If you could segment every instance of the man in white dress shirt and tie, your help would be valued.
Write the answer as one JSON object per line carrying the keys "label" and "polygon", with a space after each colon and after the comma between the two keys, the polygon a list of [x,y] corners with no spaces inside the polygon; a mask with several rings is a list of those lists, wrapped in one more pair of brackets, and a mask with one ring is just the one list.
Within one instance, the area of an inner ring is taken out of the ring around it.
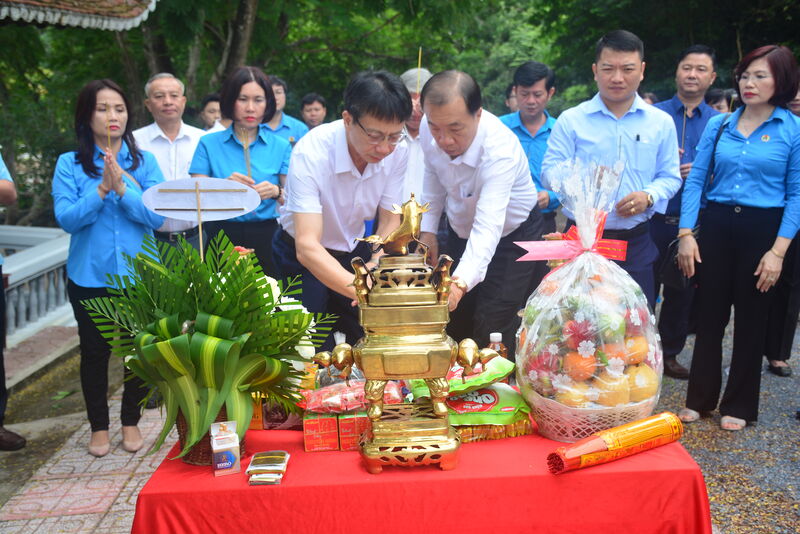
{"label": "man in white dress shirt and tie", "polygon": [[[182,119],[186,103],[183,83],[173,75],[168,73],[160,73],[151,77],[145,85],[145,105],[154,118],[154,123],[132,132],[139,149],[153,153],[166,181],[189,178],[188,169],[200,138],[206,131],[185,124]],[[154,234],[157,239],[174,245],[177,241],[178,236],[182,236],[197,249],[199,245],[197,222],[166,218],[164,224]]]}
{"label": "man in white dress shirt and tie", "polygon": [[438,250],[435,234],[441,213],[445,212],[449,223],[448,252],[456,261],[452,275],[456,281],[450,295],[450,322],[448,332],[456,341],[470,336],[481,346],[487,346],[491,332],[500,332],[512,358],[515,350],[515,336],[520,320],[517,313],[525,304],[534,267],[533,262],[516,262],[523,252],[513,241],[541,240],[542,218],[537,205],[537,190],[532,180],[527,159],[518,139],[497,117],[482,108],[480,88],[471,76],[459,71],[451,70],[437,73],[425,85],[420,96],[424,115],[420,128],[420,141],[425,157],[425,168],[423,202],[430,202],[429,212],[422,218],[421,239],[429,248],[435,260]]}

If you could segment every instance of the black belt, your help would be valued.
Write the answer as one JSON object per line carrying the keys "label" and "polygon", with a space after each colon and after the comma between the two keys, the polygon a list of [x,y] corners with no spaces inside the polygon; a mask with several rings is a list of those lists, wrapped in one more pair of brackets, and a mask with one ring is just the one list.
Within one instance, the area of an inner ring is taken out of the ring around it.
{"label": "black belt", "polygon": [[190,239],[198,234],[198,228],[197,226],[190,229],[184,231],[170,232],[166,232],[154,231],[155,237],[159,239],[164,241],[173,242],[177,241],[179,236],[181,236],[185,239]]}
{"label": "black belt", "polygon": [[659,213],[655,213],[652,217],[652,219],[663,223],[668,225],[675,226],[679,226],[680,216],[664,215]]}
{"label": "black belt", "polygon": [[745,213],[783,212],[784,207],[757,207],[727,204],[710,201],[707,204],[707,209],[719,211],[731,211],[737,214],[744,212]]}
{"label": "black belt", "polygon": [[[605,229],[602,237],[606,239],[626,240],[630,240],[645,234],[649,233],[649,221],[645,221],[632,228],[628,229]],[[566,229],[575,224],[574,220],[568,218]]]}
{"label": "black belt", "polygon": [[[286,243],[296,249],[295,240],[290,234],[284,230],[280,230],[280,238]],[[325,248],[325,250],[332,256],[336,258],[344,257],[352,253],[351,252],[339,251]]]}

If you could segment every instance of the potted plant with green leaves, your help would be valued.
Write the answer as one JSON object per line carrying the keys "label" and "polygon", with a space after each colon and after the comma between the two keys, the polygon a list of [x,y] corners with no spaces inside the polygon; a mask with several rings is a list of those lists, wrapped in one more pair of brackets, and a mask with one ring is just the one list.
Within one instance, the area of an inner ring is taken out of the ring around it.
{"label": "potted plant with green leaves", "polygon": [[252,393],[260,392],[268,403],[283,405],[288,412],[297,412],[297,385],[303,373],[293,363],[307,361],[329,333],[333,316],[308,313],[294,297],[301,291],[299,279],[278,282],[265,276],[253,254],[242,254],[221,231],[211,242],[203,260],[197,250],[182,239],[175,248],[147,236],[141,254],[127,258],[130,276],[110,276],[110,296],[82,302],[115,354],[123,358],[126,366],[146,383],[161,393],[166,414],[164,425],[150,452],[158,450],[177,421],[181,448],[179,456],[189,463],[210,463],[207,433],[214,420],[236,420],[239,437],[242,441],[253,414]]}

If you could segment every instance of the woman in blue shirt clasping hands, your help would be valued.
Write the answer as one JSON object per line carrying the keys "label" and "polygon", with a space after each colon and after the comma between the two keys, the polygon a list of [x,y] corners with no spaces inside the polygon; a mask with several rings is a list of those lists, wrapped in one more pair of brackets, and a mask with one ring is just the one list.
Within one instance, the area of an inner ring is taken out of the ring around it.
{"label": "woman in blue shirt clasping hands", "polygon": [[[757,420],[762,360],[769,307],[788,246],[800,227],[800,120],[785,108],[799,89],[797,64],[791,52],[785,47],[770,45],[753,50],[742,59],[734,70],[738,91],[744,107],[729,115],[720,115],[710,120],[701,139],[698,154],[684,187],[680,222],[678,263],[687,276],[693,276],[697,264],[699,318],[685,406],[678,414],[684,422],[692,422],[719,406],[722,429],[736,431]],[[722,379],[722,341],[730,316],[731,304],[735,308],[733,349],[729,375],[724,393],[719,401]],[[701,219],[699,238],[695,239],[691,231],[697,222],[702,194],[708,201]]]}
{"label": "woman in blue shirt clasping hands", "polygon": [[[60,226],[71,235],[67,264],[68,294],[78,325],[81,355],[80,370],[82,388],[92,432],[88,449],[90,454],[101,458],[110,451],[108,393],[108,367],[110,349],[80,301],[108,295],[108,275],[128,275],[124,254],[134,256],[142,250],[143,238],[161,226],[164,218],[146,209],[142,201],[142,192],[150,187],[164,180],[153,154],[137,150],[128,119],[129,103],[122,90],[114,81],[104,79],[91,81],[83,87],[77,98],[75,121],[78,150],[62,154],[57,161],[52,187],[55,215]],[[140,416],[139,404],[146,393],[143,382],[126,371],[121,411],[123,449],[134,453],[143,446],[142,437],[137,426]]]}

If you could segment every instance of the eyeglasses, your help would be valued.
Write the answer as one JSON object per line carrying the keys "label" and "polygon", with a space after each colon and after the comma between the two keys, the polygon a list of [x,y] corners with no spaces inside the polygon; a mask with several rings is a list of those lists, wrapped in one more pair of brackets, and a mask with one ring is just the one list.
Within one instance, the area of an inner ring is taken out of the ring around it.
{"label": "eyeglasses", "polygon": [[354,117],[354,122],[360,127],[367,137],[369,145],[378,145],[385,140],[387,141],[389,145],[394,146],[398,145],[405,138],[406,134],[405,128],[402,132],[394,134],[386,134],[372,130],[368,130],[360,123],[358,119]]}

